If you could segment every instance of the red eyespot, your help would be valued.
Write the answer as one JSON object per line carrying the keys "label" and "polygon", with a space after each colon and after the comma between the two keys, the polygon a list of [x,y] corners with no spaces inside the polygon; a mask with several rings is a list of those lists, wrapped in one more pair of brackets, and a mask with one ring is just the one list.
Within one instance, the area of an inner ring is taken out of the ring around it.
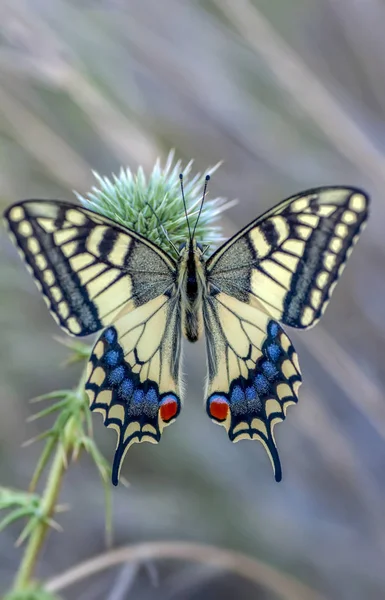
{"label": "red eyespot", "polygon": [[215,395],[209,402],[209,413],[212,418],[219,421],[223,421],[227,418],[229,411],[229,405],[227,400],[224,396]]}
{"label": "red eyespot", "polygon": [[166,396],[162,401],[160,405],[160,416],[163,421],[167,422],[177,416],[179,409],[179,404],[176,398],[172,396]]}

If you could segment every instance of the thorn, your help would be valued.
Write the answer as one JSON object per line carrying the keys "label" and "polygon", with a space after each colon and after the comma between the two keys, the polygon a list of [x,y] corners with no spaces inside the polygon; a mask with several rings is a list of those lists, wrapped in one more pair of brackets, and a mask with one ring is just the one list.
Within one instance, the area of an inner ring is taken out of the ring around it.
{"label": "thorn", "polygon": [[35,442],[40,441],[53,434],[51,430],[47,430],[41,434],[23,442],[21,445],[22,448],[25,448],[29,446]]}
{"label": "thorn", "polygon": [[61,525],[51,518],[46,518],[45,520],[48,525],[53,529],[61,533],[63,532],[63,528]]}
{"label": "thorn", "polygon": [[54,512],[57,513],[62,513],[67,512],[71,509],[71,505],[69,504],[61,504],[56,506]]}

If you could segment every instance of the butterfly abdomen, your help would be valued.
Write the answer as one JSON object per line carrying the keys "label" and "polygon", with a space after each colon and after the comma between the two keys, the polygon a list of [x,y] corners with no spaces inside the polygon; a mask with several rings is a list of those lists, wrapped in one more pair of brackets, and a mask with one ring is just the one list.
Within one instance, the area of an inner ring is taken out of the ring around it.
{"label": "butterfly abdomen", "polygon": [[201,316],[201,311],[195,311],[185,310],[183,317],[183,331],[186,338],[191,342],[196,342],[200,337],[202,332],[202,328],[203,324]]}

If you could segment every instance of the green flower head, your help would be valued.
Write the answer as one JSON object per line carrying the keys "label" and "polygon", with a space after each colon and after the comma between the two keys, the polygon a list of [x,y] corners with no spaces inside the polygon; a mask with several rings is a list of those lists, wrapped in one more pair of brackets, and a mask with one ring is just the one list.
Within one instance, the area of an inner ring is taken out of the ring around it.
{"label": "green flower head", "polygon": [[[175,252],[167,239],[165,232],[176,247],[188,238],[188,226],[184,209],[180,183],[179,174],[183,172],[184,190],[188,217],[192,229],[199,212],[206,175],[211,175],[219,167],[219,163],[213,167],[208,168],[204,174],[198,173],[191,175],[193,161],[190,161],[183,169],[181,160],[174,162],[174,152],[170,151],[163,169],[158,159],[149,177],[146,177],[141,166],[135,175],[129,168],[121,169],[119,176],[113,175],[110,179],[93,172],[98,184],[84,197],[75,192],[77,197],[85,207],[101,214],[141,234],[175,256]],[[232,204],[221,198],[210,199],[206,197],[196,230],[195,236],[197,241],[215,248],[223,239],[218,221],[218,216]]]}

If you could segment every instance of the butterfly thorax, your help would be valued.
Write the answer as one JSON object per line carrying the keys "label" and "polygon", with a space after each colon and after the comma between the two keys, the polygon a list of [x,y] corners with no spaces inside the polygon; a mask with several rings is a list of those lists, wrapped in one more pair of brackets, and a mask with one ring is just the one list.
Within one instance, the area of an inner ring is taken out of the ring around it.
{"label": "butterfly thorax", "polygon": [[185,336],[189,341],[194,342],[200,338],[203,330],[202,300],[205,289],[204,262],[201,249],[197,247],[195,240],[191,240],[185,246],[181,252],[178,265],[178,286],[181,299],[182,317],[182,329]]}

